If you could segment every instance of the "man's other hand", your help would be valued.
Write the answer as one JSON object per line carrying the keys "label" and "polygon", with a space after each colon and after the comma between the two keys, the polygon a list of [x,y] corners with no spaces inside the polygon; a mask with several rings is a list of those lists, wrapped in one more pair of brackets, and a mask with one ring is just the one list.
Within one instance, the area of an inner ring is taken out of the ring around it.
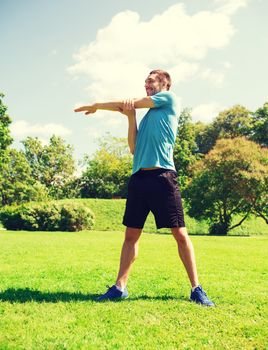
{"label": "man's other hand", "polygon": [[127,116],[129,116],[135,114],[135,112],[134,99],[127,99],[123,101],[123,108],[119,108],[119,111],[123,114]]}
{"label": "man's other hand", "polygon": [[96,106],[94,105],[90,105],[88,106],[83,106],[75,109],[74,112],[85,112],[85,115],[92,114],[96,112],[97,110]]}

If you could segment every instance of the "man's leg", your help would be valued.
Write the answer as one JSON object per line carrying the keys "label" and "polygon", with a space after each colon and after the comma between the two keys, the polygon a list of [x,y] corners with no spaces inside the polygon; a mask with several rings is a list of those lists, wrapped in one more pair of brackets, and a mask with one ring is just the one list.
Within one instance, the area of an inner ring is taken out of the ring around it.
{"label": "man's leg", "polygon": [[98,297],[96,301],[102,301],[124,299],[128,297],[128,292],[126,286],[131,267],[132,264],[136,258],[138,254],[138,241],[142,231],[142,229],[133,228],[127,227],[125,233],[125,239],[122,248],[120,262],[120,266],[116,282],[116,284],[108,288],[107,292]]}
{"label": "man's leg", "polygon": [[173,235],[177,242],[178,246],[179,255],[184,265],[188,275],[192,288],[190,296],[190,300],[202,305],[207,306],[216,306],[207,296],[205,292],[199,284],[198,281],[197,271],[195,259],[194,249],[191,241],[189,237],[187,232],[186,227],[177,227],[171,229]]}
{"label": "man's leg", "polygon": [[122,248],[120,262],[120,266],[116,282],[116,286],[120,287],[122,289],[126,287],[127,282],[131,267],[132,264],[137,257],[138,253],[138,241],[140,237],[142,230],[142,229],[127,227],[125,233],[125,239]]}
{"label": "man's leg", "polygon": [[198,286],[198,278],[195,258],[194,249],[191,241],[189,237],[187,232],[186,227],[176,227],[171,229],[173,235],[178,245],[178,249],[179,255],[184,265],[186,270],[192,287],[194,287]]}

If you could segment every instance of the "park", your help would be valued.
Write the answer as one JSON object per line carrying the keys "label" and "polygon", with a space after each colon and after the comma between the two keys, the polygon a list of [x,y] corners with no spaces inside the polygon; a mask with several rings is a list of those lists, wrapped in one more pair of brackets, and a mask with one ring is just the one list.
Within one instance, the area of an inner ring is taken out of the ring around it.
{"label": "park", "polygon": [[153,6],[144,2],[62,1],[37,2],[29,0],[0,3],[0,24],[3,34],[0,76],[0,350],[87,350],[91,349],[168,350],[268,350],[268,128],[267,69],[267,29],[264,2],[216,0],[154,2]]}

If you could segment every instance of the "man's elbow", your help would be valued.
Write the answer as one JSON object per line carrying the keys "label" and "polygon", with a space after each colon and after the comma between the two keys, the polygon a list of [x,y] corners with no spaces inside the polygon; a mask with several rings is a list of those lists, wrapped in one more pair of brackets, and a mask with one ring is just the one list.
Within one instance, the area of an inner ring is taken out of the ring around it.
{"label": "man's elbow", "polygon": [[135,147],[129,147],[130,151],[130,152],[133,156],[135,152]]}

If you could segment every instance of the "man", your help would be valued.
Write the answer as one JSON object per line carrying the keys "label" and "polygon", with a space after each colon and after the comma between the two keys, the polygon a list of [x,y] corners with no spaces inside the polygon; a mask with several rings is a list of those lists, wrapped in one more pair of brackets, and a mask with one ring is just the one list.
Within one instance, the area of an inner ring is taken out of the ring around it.
{"label": "man", "polygon": [[[134,154],[133,170],[128,187],[128,193],[123,223],[126,227],[125,238],[121,253],[120,266],[116,282],[108,291],[99,297],[98,301],[128,298],[128,292],[126,286],[131,267],[138,254],[138,243],[147,215],[151,210],[154,215],[157,228],[169,227],[178,245],[178,252],[187,272],[192,288],[190,296],[190,300],[206,306],[214,306],[199,284],[198,279],[193,246],[187,232],[184,221],[184,217],[179,188],[176,179],[177,175],[173,159],[173,152],[177,131],[178,104],[174,93],[170,92],[171,79],[168,73],[162,70],[152,70],[145,81],[146,97],[139,99],[101,103],[97,103],[75,109],[76,112],[83,112],[87,115],[95,112],[99,109],[106,110],[119,111],[127,116],[129,124],[128,135],[129,150]],[[137,132],[135,108],[150,108],[141,122]]]}

